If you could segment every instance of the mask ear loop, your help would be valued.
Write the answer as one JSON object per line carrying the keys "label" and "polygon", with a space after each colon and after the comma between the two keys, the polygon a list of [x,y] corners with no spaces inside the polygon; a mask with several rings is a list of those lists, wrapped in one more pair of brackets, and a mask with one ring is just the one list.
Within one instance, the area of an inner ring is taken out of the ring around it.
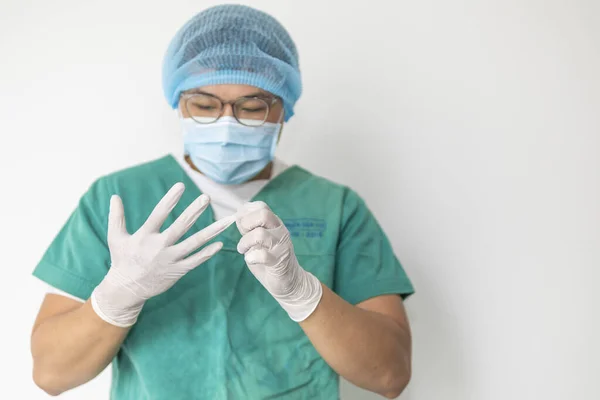
{"label": "mask ear loop", "polygon": [[[175,107],[174,111],[178,119],[181,121],[184,119],[182,113],[181,114],[181,109],[178,102],[176,109]],[[186,157],[190,155],[189,154],[185,149],[185,145],[184,144],[183,152],[183,156],[186,163],[187,163]],[[183,135],[183,132],[182,133]]]}
{"label": "mask ear loop", "polygon": [[285,107],[283,106],[283,102],[284,101],[280,100],[282,103],[282,110],[279,118],[277,124],[280,125],[280,126],[276,141],[275,140],[274,144],[273,155],[276,147],[279,143],[281,136],[283,128],[283,124],[282,123],[284,119],[285,111]]}
{"label": "mask ear loop", "polygon": [[285,113],[285,109],[283,106],[282,108],[281,114],[278,120],[277,125],[279,125],[279,127],[276,140],[273,142],[273,146],[271,151],[273,155],[273,160],[274,158],[276,148],[280,141],[283,129],[283,122]]}

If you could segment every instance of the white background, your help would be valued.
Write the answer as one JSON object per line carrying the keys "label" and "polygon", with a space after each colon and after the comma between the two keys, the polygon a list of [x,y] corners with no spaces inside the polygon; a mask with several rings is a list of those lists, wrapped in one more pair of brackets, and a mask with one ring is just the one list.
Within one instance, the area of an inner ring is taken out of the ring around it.
{"label": "white background", "polygon": [[[289,30],[299,47],[305,92],[297,106],[297,114],[285,128],[278,156],[336,181],[350,185],[364,197],[390,237],[396,251],[417,288],[417,294],[407,302],[414,333],[414,377],[402,400],[566,400],[600,399],[599,297],[600,233],[600,4],[597,0],[395,1],[299,1],[263,0],[250,3],[276,16]],[[46,287],[30,275],[33,268],[90,183],[102,174],[177,151],[181,145],[176,115],[166,105],[161,92],[161,57],[174,32],[192,15],[215,1],[148,1],[0,0],[0,101],[1,247],[0,292],[2,352],[0,399],[43,399],[47,396],[32,384],[29,345],[30,328]],[[90,384],[63,395],[64,399],[107,399],[109,376],[107,372]],[[377,397],[344,384],[343,399],[373,399]]]}

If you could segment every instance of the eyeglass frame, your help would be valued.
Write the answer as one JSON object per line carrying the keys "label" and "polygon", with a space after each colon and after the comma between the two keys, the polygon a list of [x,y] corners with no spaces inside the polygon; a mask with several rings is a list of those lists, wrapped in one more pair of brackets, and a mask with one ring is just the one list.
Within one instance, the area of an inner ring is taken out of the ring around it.
{"label": "eyeglass frame", "polygon": [[[267,120],[272,109],[271,107],[278,102],[282,102],[281,97],[268,95],[266,96],[241,96],[233,100],[226,101],[215,95],[206,92],[196,91],[197,92],[180,93],[180,99],[185,99],[184,108],[187,113],[191,115],[191,114],[187,107],[187,102],[190,97],[201,95],[211,97],[217,100],[221,103],[221,109],[217,118],[213,121],[204,123],[198,121],[192,117],[191,117],[196,123],[204,125],[215,123],[223,116],[226,105],[230,105],[234,117],[241,125],[252,127],[258,127],[263,125]],[[243,99],[253,100],[263,100],[267,105],[267,110],[264,118],[259,125],[248,125],[241,122],[237,117],[234,106],[236,102],[237,102]],[[270,97],[270,102],[266,99]]]}

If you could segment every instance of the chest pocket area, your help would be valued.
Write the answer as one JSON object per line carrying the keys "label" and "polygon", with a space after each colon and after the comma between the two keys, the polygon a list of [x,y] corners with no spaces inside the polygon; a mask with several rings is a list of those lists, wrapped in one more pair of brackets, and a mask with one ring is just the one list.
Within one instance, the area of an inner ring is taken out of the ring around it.
{"label": "chest pocket area", "polygon": [[313,274],[329,287],[333,284],[333,280],[335,263],[335,251],[337,240],[337,229],[331,226],[331,222],[321,218],[281,218],[289,232],[294,246],[294,250],[300,264],[303,268]]}

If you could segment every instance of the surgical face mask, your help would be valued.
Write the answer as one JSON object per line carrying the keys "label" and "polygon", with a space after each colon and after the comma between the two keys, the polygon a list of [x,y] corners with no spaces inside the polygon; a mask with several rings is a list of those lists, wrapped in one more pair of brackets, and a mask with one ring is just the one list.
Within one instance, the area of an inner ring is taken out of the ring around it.
{"label": "surgical face mask", "polygon": [[278,137],[281,130],[282,124],[265,122],[261,127],[250,127],[240,124],[235,118],[226,116],[213,123],[207,124],[200,124],[189,118],[182,118],[184,146],[185,154],[189,156],[194,165],[204,174],[215,182],[223,184],[239,184],[247,181],[261,172],[274,157]]}

